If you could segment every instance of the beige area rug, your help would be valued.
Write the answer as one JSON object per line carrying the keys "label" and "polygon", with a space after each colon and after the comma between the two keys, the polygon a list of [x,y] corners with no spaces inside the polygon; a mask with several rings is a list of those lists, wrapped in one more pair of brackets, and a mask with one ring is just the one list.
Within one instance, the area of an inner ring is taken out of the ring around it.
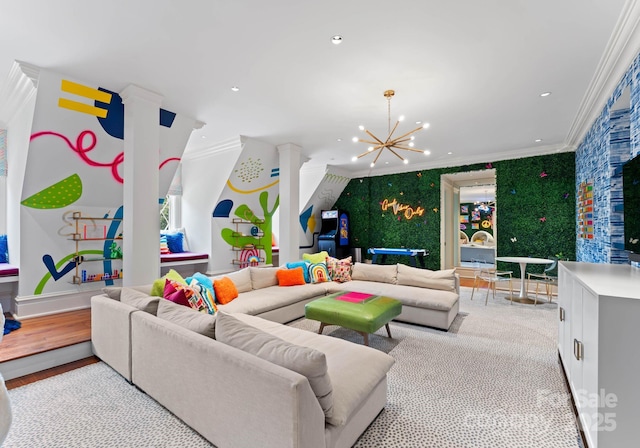
{"label": "beige area rug", "polygon": [[[501,296],[485,306],[483,297],[470,301],[470,288],[462,288],[461,311],[448,332],[397,322],[391,323],[392,340],[388,339],[384,328],[370,337],[370,345],[393,356],[397,362],[389,373],[388,405],[357,442],[356,447],[493,447],[575,448],[581,446],[557,358],[556,339],[556,304],[531,305],[511,304]],[[14,423],[3,446],[7,448],[28,447],[205,447],[212,446],[182,422],[104,364],[99,363],[12,390],[10,395],[14,411]],[[362,343],[362,336],[352,331],[329,326],[324,333]],[[319,323],[302,319],[290,325],[316,332]]]}

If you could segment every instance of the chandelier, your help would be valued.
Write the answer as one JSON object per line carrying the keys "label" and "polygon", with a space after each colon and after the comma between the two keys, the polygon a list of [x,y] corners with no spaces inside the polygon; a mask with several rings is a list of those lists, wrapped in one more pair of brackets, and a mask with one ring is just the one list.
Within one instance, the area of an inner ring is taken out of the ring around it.
{"label": "chandelier", "polygon": [[404,120],[403,116],[399,117],[392,130],[391,125],[391,100],[395,93],[394,90],[385,90],[384,95],[388,103],[388,136],[384,140],[377,137],[363,126],[359,126],[359,129],[369,135],[374,140],[361,139],[357,137],[353,137],[353,142],[359,142],[366,143],[370,145],[366,151],[359,155],[352,158],[354,162],[363,157],[369,154],[376,154],[375,159],[369,164],[372,169],[378,160],[384,149],[388,150],[406,164],[409,163],[407,159],[401,156],[397,150],[410,151],[429,155],[431,151],[415,149],[413,141],[415,137],[413,134],[420,130],[430,127],[428,123],[423,124],[419,127],[411,131],[397,137],[393,138],[393,135],[397,128],[400,122]]}

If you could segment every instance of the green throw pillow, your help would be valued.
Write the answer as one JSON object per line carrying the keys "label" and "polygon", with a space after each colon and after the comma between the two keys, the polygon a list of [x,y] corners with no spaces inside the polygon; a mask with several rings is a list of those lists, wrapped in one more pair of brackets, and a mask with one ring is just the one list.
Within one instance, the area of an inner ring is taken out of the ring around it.
{"label": "green throw pillow", "polygon": [[326,259],[329,255],[327,251],[322,251],[317,253],[309,254],[306,253],[302,255],[303,260],[308,261],[313,264],[320,263],[326,263]]}
{"label": "green throw pillow", "polygon": [[187,284],[185,280],[176,270],[170,269],[168,273],[164,276],[154,281],[151,289],[150,296],[156,296],[163,297],[165,282],[166,278],[185,284]]}

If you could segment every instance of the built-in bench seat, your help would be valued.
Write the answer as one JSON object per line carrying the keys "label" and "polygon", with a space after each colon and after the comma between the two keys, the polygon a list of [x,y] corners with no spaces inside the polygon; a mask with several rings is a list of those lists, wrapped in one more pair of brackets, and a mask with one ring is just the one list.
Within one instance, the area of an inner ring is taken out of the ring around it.
{"label": "built-in bench seat", "polygon": [[0,283],[6,283],[17,282],[19,279],[19,267],[11,265],[7,263],[0,263]]}
{"label": "built-in bench seat", "polygon": [[195,264],[204,263],[209,259],[209,255],[205,253],[185,252],[180,253],[162,254],[161,257],[161,264],[163,267],[190,264]]}

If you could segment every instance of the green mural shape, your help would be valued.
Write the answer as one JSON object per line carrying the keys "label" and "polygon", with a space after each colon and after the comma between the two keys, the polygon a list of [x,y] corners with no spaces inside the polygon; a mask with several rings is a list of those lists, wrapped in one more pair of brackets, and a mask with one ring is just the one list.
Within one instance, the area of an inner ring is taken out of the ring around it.
{"label": "green mural shape", "polygon": [[27,207],[38,209],[53,209],[62,208],[72,204],[78,200],[82,194],[82,182],[78,174],[74,174],[46,188],[22,201],[21,204]]}
{"label": "green mural shape", "polygon": [[242,220],[252,222],[255,226],[259,228],[263,236],[261,237],[249,235],[235,236],[236,231],[229,228],[222,229],[221,236],[226,243],[233,247],[243,247],[249,245],[259,246],[261,238],[265,242],[263,244],[265,255],[265,264],[272,264],[272,248],[271,244],[272,238],[272,218],[279,205],[279,194],[276,198],[273,208],[269,211],[268,202],[268,191],[263,191],[258,198],[263,212],[264,218],[258,218],[248,205],[244,204],[237,207],[234,214]]}

